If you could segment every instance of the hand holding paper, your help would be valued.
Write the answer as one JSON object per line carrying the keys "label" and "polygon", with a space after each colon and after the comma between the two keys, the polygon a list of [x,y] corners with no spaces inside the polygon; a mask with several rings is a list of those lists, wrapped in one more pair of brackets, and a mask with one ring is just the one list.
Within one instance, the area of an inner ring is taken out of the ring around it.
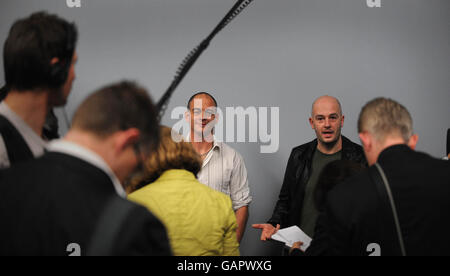
{"label": "hand holding paper", "polygon": [[300,241],[304,244],[299,248],[303,251],[307,251],[306,250],[309,246],[312,240],[309,236],[302,231],[298,226],[293,226],[291,227],[285,228],[278,231],[273,236],[272,234],[272,239],[275,240],[285,243],[287,247],[292,247],[296,242]]}

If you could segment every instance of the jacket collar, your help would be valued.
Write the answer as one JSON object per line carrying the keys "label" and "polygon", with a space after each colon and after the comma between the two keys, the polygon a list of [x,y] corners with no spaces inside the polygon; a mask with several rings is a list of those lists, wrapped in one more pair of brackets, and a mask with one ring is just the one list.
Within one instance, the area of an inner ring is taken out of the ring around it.
{"label": "jacket collar", "polygon": [[405,144],[398,144],[389,147],[383,150],[380,154],[378,158],[378,162],[382,162],[385,160],[390,159],[392,155],[397,155],[398,154],[414,151]]}
{"label": "jacket collar", "polygon": [[158,181],[162,181],[178,179],[185,180],[183,181],[190,180],[196,180],[196,179],[195,175],[191,172],[183,169],[172,169],[165,171],[158,179]]}

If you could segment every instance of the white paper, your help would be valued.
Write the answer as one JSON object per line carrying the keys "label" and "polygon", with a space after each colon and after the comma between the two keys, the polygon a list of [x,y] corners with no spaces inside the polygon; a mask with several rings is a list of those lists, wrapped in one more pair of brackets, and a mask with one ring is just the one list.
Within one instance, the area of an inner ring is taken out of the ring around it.
{"label": "white paper", "polygon": [[292,247],[294,243],[299,241],[303,242],[303,244],[300,249],[305,252],[307,248],[308,248],[312,240],[309,236],[302,231],[298,226],[294,226],[290,227],[278,230],[271,238],[278,241],[285,243],[287,247]]}

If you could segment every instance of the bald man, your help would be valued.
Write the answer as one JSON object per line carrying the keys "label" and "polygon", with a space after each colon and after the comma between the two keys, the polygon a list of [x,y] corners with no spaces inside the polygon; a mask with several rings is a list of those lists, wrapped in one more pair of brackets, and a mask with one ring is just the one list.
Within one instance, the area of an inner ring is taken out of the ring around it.
{"label": "bald man", "polygon": [[344,117],[340,103],[336,98],[329,96],[322,96],[315,100],[312,106],[311,116],[309,120],[311,127],[315,132],[317,138],[310,142],[294,148],[291,153],[287,166],[281,191],[271,219],[265,224],[256,224],[252,227],[262,229],[261,240],[267,240],[280,228],[289,227],[295,225],[299,226],[303,231],[311,237],[313,237],[317,217],[319,213],[316,209],[313,196],[319,175],[323,167],[330,162],[336,160],[350,160],[367,165],[362,147],[354,143],[340,134],[344,123]]}

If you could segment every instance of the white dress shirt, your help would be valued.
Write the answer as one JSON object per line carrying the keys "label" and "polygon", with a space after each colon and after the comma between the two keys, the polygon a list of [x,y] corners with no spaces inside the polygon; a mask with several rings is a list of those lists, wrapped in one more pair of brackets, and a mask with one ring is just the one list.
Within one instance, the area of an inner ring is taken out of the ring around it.
{"label": "white dress shirt", "polygon": [[[232,148],[224,143],[214,140],[213,146],[212,148],[204,159],[201,171],[197,175],[199,181],[213,189],[223,193],[227,195],[231,198],[234,211],[249,205],[252,200],[248,183],[248,176],[244,161],[241,155]],[[186,141],[190,141],[190,134],[186,139]]]}

